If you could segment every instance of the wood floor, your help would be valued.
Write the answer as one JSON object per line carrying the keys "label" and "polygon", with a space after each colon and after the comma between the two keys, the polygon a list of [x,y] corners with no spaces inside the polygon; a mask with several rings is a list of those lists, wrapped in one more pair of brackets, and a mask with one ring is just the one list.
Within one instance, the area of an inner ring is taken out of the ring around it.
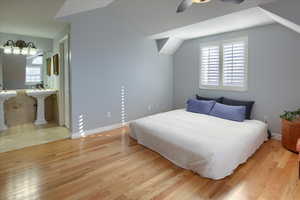
{"label": "wood floor", "polygon": [[106,133],[76,140],[64,140],[0,154],[0,200],[18,199],[22,200],[33,199],[60,200],[64,199],[105,200],[111,200],[115,199],[122,200],[136,199],[179,200],[192,199],[190,200],[209,199],[247,200],[257,199],[262,200],[300,200],[300,182],[297,178],[297,155],[284,150],[278,141],[272,140],[264,144],[258,152],[245,164],[239,167],[233,175],[222,180],[216,181],[203,178],[189,171],[178,168],[158,154],[139,145],[134,141],[127,138],[125,132],[120,129]]}

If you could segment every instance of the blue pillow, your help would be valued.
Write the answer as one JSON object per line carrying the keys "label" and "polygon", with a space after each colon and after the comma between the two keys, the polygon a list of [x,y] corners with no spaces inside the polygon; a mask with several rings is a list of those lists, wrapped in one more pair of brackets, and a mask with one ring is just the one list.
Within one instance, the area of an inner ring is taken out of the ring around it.
{"label": "blue pillow", "polygon": [[240,122],[243,122],[245,119],[246,107],[244,106],[231,106],[218,103],[216,103],[210,112],[209,115],[217,117],[224,119]]}
{"label": "blue pillow", "polygon": [[215,104],[217,102],[213,101],[205,101],[193,99],[189,99],[187,102],[187,111],[197,113],[204,114],[208,114],[211,110]]}

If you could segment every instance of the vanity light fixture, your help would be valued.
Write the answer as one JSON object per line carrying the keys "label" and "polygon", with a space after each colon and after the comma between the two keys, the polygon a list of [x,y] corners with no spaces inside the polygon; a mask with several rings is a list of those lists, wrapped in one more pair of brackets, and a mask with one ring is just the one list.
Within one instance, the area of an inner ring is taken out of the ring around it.
{"label": "vanity light fixture", "polygon": [[14,42],[12,40],[8,40],[4,45],[3,48],[4,46],[4,53],[7,54],[12,54],[14,45]]}
{"label": "vanity light fixture", "polygon": [[19,40],[15,42],[13,40],[9,40],[3,45],[4,49],[4,53],[7,54],[24,55],[34,55],[37,53],[37,49],[34,44],[35,43],[31,42],[26,43],[25,41],[21,40]]}

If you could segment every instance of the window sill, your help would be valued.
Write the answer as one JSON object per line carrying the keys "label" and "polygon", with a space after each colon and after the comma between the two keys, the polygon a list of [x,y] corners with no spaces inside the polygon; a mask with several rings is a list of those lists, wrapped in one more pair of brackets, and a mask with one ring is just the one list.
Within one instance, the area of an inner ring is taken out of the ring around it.
{"label": "window sill", "polygon": [[248,88],[238,88],[222,87],[212,87],[200,86],[199,89],[204,90],[209,90],[220,91],[224,91],[239,92],[248,92]]}

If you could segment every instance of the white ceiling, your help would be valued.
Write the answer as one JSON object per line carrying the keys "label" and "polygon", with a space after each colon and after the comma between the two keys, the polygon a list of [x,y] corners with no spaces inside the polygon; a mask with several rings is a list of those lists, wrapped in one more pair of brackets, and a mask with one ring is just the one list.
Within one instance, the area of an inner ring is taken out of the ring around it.
{"label": "white ceiling", "polygon": [[[161,33],[178,28],[201,22],[207,20],[226,15],[231,13],[236,12],[250,8],[256,7],[260,5],[276,1],[277,0],[247,0],[241,4],[225,3],[219,0],[213,0],[206,4],[195,4],[189,9],[183,13],[175,13],[176,9],[181,0],[116,0],[108,6],[117,15],[121,18],[126,20],[136,26],[140,31],[149,36]],[[102,8],[98,10],[101,12],[101,10],[106,8]]]}
{"label": "white ceiling", "polygon": [[56,16],[56,18],[64,17],[67,16],[82,12],[99,8],[105,7],[114,1],[116,0],[85,0],[83,4],[83,0],[66,0],[64,4],[58,12]]}
{"label": "white ceiling", "polygon": [[228,32],[262,25],[270,24],[275,22],[270,16],[257,7],[248,9],[223,16],[208,20],[198,23],[180,28],[158,34],[151,36],[151,38],[156,39],[172,37],[185,40],[195,38],[216,34]]}
{"label": "white ceiling", "polygon": [[99,13],[106,5],[116,15],[132,24],[143,33],[148,36],[161,33],[200,22],[229,14],[235,12],[254,7],[263,4],[275,1],[277,0],[247,0],[242,4],[225,3],[219,0],[213,0],[207,4],[195,4],[184,13],[178,14],[175,12],[177,7],[181,0],[69,0],[64,4],[65,0],[0,0],[0,32],[21,34],[26,35],[53,38],[56,34],[67,26],[66,22],[55,20],[54,17],[58,17],[72,15],[76,13],[99,8]]}
{"label": "white ceiling", "polygon": [[63,4],[65,0],[0,0],[0,32],[8,33],[12,33],[39,37],[52,38],[59,32],[67,26],[67,22],[62,22],[54,19],[54,17],[60,8]]}

